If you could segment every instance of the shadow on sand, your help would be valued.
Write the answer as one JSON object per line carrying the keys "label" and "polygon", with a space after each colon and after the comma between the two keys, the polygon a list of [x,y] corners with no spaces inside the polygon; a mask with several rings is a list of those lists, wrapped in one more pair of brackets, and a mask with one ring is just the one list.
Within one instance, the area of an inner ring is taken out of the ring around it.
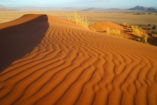
{"label": "shadow on sand", "polygon": [[2,29],[0,29],[0,72],[2,72],[6,68],[14,61],[22,57],[33,50],[33,48],[37,46],[41,41],[45,34],[49,26],[48,21],[48,17],[45,15],[41,15],[27,22],[14,26],[9,27]]}

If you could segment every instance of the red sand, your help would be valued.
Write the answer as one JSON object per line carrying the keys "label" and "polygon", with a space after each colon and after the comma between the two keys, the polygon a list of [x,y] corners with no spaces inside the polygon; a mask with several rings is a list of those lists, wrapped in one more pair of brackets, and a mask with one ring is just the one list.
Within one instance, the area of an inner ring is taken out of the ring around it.
{"label": "red sand", "polygon": [[[32,50],[24,56],[16,59],[6,68],[0,74],[0,105],[157,105],[157,47],[152,46],[129,40],[125,39],[117,38],[94,32],[84,29],[62,19],[54,17],[48,16],[49,27],[43,38],[41,40],[38,45],[34,46]],[[46,27],[46,19],[39,19],[40,22],[34,23],[37,27],[41,23],[41,27]],[[18,20],[14,21],[14,23],[21,24],[26,21],[27,18],[25,16]],[[40,32],[42,28],[38,27],[38,30],[35,31],[31,30],[32,35]],[[25,25],[27,26],[20,27],[20,29],[24,28],[29,29],[30,25]],[[27,15],[33,19],[34,15]],[[7,23],[6,24],[8,27],[13,24]],[[30,38],[31,41],[36,40],[31,37]],[[9,30],[7,34],[11,34]],[[7,35],[8,39],[11,36]],[[27,46],[30,47],[32,43]],[[13,31],[19,31],[16,29]],[[28,32],[23,32],[24,34]],[[20,39],[23,41],[25,39]]]}
{"label": "red sand", "polygon": [[111,22],[99,22],[95,24],[94,24],[89,27],[91,30],[95,30],[101,32],[105,31],[107,28],[111,29],[111,30],[115,29],[113,30],[123,30],[123,27],[115,23]]}

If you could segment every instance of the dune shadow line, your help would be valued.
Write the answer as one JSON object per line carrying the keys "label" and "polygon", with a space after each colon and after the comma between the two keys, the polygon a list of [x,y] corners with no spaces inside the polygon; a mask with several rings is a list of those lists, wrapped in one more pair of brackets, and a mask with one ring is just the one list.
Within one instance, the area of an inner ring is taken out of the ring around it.
{"label": "dune shadow line", "polygon": [[22,57],[28,53],[30,53],[33,49],[35,47],[40,43],[46,32],[49,26],[48,22],[48,18],[47,15],[41,15],[27,22],[14,26],[9,27],[2,29],[0,29],[0,73],[4,70],[14,61]]}

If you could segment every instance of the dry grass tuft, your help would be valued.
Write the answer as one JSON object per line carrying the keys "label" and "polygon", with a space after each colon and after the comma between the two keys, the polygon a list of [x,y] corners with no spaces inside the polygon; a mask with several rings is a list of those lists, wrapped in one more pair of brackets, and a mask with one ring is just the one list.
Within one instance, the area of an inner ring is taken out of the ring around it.
{"label": "dry grass tuft", "polygon": [[109,35],[118,36],[116,37],[121,37],[122,35],[121,31],[119,30],[107,28],[103,30]]}
{"label": "dry grass tuft", "polygon": [[122,23],[123,26],[126,27],[130,27],[130,25],[126,23]]}
{"label": "dry grass tuft", "polygon": [[131,26],[132,34],[136,36],[138,40],[136,40],[144,43],[147,43],[148,38],[148,34],[145,32],[147,31],[145,31],[139,27],[137,26]]}
{"label": "dry grass tuft", "polygon": [[88,28],[89,27],[89,23],[87,17],[78,15],[79,14],[75,11],[74,10],[73,16],[66,16],[66,19],[70,21],[72,21],[78,25],[80,25],[84,27],[84,28]]}

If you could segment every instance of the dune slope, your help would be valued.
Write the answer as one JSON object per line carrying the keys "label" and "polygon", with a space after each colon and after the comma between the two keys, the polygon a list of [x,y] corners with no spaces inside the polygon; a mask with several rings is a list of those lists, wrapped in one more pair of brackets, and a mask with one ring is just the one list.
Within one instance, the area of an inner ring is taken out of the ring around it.
{"label": "dune slope", "polygon": [[26,15],[14,21],[6,23],[1,24],[0,27],[0,51],[0,72],[10,65],[12,62],[22,57],[26,54],[32,51],[34,47],[36,47],[40,42],[44,36],[47,30],[49,25],[48,22],[48,17],[45,15]]}
{"label": "dune slope", "polygon": [[88,27],[92,30],[94,29],[95,31],[102,32],[106,30],[106,29],[117,30],[123,30],[123,27],[118,24],[111,22],[99,22],[94,24]]}
{"label": "dune slope", "polygon": [[[39,44],[35,46],[31,52],[20,58],[13,61],[5,70],[0,73],[0,105],[156,105],[157,103],[157,48],[153,46],[147,45],[129,40],[125,39],[117,38],[94,32],[84,29],[73,24],[65,20],[54,17],[48,16],[49,27],[46,33]],[[29,31],[32,35],[37,33],[39,34],[42,28],[38,28],[38,30],[34,31]],[[6,31],[6,35],[8,35],[10,31]],[[19,30],[14,29],[15,32]],[[25,35],[25,31],[24,33],[20,35]],[[37,24],[38,27],[38,23],[33,23]],[[7,36],[8,38],[11,36]],[[25,39],[21,39],[22,41]]]}

